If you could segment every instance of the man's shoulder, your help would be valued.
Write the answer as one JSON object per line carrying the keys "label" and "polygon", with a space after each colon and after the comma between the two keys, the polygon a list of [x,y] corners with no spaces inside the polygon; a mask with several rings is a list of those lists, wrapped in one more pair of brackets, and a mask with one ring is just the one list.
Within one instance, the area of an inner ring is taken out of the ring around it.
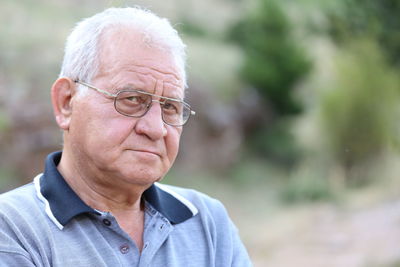
{"label": "man's shoulder", "polygon": [[29,210],[29,206],[30,207],[35,204],[37,200],[36,197],[36,191],[33,182],[29,183],[9,191],[4,193],[0,194],[0,213],[7,213],[13,210],[16,211]]}
{"label": "man's shoulder", "polygon": [[188,188],[181,187],[173,185],[157,183],[156,184],[159,188],[173,195],[180,200],[184,202],[189,201],[199,212],[204,214],[207,213],[211,213],[213,217],[217,214],[226,216],[227,214],[226,210],[223,204],[219,200],[197,190]]}
{"label": "man's shoulder", "polygon": [[1,203],[5,202],[14,201],[21,201],[26,200],[27,197],[31,197],[36,194],[35,193],[35,187],[33,182],[30,182],[30,183],[23,185],[9,191],[0,194],[0,201]]}

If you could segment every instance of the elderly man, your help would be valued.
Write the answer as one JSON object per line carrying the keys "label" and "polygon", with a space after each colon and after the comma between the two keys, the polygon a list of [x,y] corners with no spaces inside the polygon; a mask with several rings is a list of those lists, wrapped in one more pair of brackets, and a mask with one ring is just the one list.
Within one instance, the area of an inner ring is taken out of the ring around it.
{"label": "elderly man", "polygon": [[68,38],[60,77],[54,83],[51,89],[52,103],[57,124],[63,131],[64,146],[62,152],[51,153],[46,160],[44,173],[37,176],[32,183],[1,195],[0,200],[0,266],[208,266],[251,266],[250,260],[234,226],[221,203],[196,191],[156,183],[167,173],[176,158],[182,127],[194,112],[188,104],[183,101],[186,84],[184,45],[168,21],[140,8],[112,8],[80,22]]}

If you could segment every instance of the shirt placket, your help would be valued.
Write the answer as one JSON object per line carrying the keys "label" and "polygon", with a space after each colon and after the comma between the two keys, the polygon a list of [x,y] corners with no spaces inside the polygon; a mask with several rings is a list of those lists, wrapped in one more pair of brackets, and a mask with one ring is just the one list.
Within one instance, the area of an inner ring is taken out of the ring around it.
{"label": "shirt placket", "polygon": [[125,231],[120,228],[114,216],[107,212],[103,212],[105,213],[101,213],[100,218],[99,218],[102,224],[105,228],[106,232],[111,231],[108,235],[110,236],[109,241],[115,253],[119,259],[123,266],[137,266],[140,258],[140,252],[135,243]]}
{"label": "shirt placket", "polygon": [[139,263],[138,267],[145,267],[150,266],[153,258],[162,245],[167,239],[169,235],[173,230],[175,228],[171,224],[169,220],[153,209],[151,209],[150,212],[152,215],[149,219],[147,226],[144,233],[144,244]]}

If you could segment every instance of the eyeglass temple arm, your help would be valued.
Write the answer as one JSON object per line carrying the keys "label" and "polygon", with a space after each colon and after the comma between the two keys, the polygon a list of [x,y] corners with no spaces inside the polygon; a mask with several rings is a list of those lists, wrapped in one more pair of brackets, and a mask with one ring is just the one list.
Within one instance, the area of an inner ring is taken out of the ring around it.
{"label": "eyeglass temple arm", "polygon": [[104,90],[98,88],[94,86],[88,84],[84,82],[77,80],[76,80],[73,82],[78,83],[87,87],[95,90],[103,94],[107,95],[111,97],[116,97],[116,95],[108,92]]}

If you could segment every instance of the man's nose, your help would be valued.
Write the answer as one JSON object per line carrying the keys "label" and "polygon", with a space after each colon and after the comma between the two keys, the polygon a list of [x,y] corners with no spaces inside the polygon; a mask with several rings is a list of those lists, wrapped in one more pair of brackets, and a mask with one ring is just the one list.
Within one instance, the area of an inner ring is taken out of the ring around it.
{"label": "man's nose", "polygon": [[152,100],[149,109],[146,114],[142,117],[138,118],[138,120],[135,126],[135,131],[139,134],[143,134],[148,136],[152,140],[156,140],[165,137],[167,133],[167,129],[165,124],[162,119],[162,109],[161,102],[157,100]]}

